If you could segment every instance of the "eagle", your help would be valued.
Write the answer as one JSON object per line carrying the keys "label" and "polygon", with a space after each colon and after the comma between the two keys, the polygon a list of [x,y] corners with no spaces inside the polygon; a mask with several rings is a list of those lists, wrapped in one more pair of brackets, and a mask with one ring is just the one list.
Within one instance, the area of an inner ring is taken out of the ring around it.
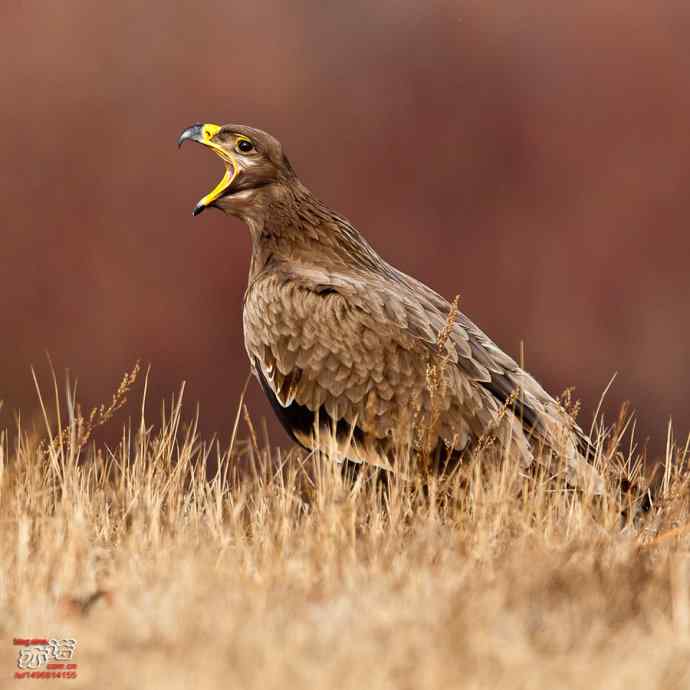
{"label": "eagle", "polygon": [[590,462],[592,445],[560,403],[452,303],[421,282],[388,264],[350,222],[316,197],[299,179],[278,140],[266,132],[246,125],[196,124],[183,130],[177,142],[193,141],[211,149],[225,164],[222,180],[194,207],[194,216],[212,207],[243,220],[250,230],[252,252],[243,308],[244,339],[251,368],[285,429],[298,444],[311,451],[322,451],[339,462],[368,463],[395,472],[407,457],[406,467],[454,468],[475,449],[495,446],[502,461],[518,462],[524,468],[547,462],[555,473],[563,471],[569,484],[601,493],[603,481]]}

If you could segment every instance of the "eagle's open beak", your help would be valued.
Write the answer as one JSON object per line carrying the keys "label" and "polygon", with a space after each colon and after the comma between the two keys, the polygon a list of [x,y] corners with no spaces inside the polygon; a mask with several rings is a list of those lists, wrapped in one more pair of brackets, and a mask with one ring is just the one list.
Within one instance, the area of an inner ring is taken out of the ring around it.
{"label": "eagle's open beak", "polygon": [[215,124],[203,124],[197,123],[184,130],[178,139],[178,147],[187,140],[195,141],[211,148],[226,164],[226,171],[222,178],[215,188],[201,199],[194,209],[193,215],[196,216],[222,196],[230,187],[238,172],[238,167],[233,157],[217,143],[214,143],[213,138],[222,128]]}

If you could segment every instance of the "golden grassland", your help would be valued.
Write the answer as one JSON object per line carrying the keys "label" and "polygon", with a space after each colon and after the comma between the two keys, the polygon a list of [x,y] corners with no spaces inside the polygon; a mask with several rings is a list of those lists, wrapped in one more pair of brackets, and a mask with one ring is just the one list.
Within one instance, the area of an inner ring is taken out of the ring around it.
{"label": "golden grassland", "polygon": [[142,416],[124,427],[120,443],[110,447],[93,442],[92,429],[114,421],[137,371],[126,377],[111,403],[82,416],[72,394],[43,397],[44,433],[14,428],[0,431],[0,620],[5,641],[0,650],[0,689],[39,680],[13,680],[18,655],[12,637],[76,638],[77,679],[43,681],[78,688],[317,688],[321,689],[508,688],[556,690],[561,688],[690,689],[690,601],[687,449],[669,441],[663,477],[651,511],[639,516],[620,487],[620,477],[634,471],[635,453],[621,422],[608,433],[598,424],[598,463],[606,469],[607,493],[598,497],[570,491],[558,476],[522,475],[514,463],[485,463],[478,454],[451,477],[415,482],[392,477],[385,489],[368,468],[352,484],[328,458],[291,450],[287,454],[261,441],[241,412],[228,444],[199,439],[194,422],[183,422],[179,395],[154,425]]}

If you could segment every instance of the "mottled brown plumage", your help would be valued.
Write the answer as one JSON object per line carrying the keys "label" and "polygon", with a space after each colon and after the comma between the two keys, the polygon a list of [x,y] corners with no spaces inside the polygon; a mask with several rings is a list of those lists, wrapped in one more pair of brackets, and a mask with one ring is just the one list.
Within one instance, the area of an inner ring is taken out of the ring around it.
{"label": "mottled brown plumage", "polygon": [[[386,263],[348,221],[318,200],[297,178],[279,143],[265,132],[240,125],[196,125],[184,131],[179,141],[192,139],[212,147],[225,162],[228,172],[219,186],[198,204],[195,214],[211,205],[243,219],[251,229],[252,255],[243,316],[246,349],[254,371],[289,432],[303,447],[325,449],[339,457],[395,469],[396,457],[404,448],[409,452],[432,451],[437,459],[457,458],[489,434],[500,437],[508,455],[528,467],[538,448],[540,457],[560,457],[573,484],[589,483],[598,491],[601,482],[581,454],[588,441],[554,399],[461,312],[449,321],[450,303],[427,286]],[[429,366],[436,366],[439,385],[429,386]]]}

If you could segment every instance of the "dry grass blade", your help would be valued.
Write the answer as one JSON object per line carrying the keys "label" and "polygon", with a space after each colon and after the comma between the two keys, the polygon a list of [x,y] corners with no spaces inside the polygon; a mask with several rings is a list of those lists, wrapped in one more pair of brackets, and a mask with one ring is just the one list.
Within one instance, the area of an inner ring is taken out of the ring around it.
{"label": "dry grass blade", "polygon": [[421,441],[416,444],[422,448],[422,458],[428,467],[432,461],[431,455],[436,441],[440,414],[439,401],[444,397],[444,390],[447,383],[444,375],[451,357],[447,351],[447,344],[459,314],[460,295],[456,295],[452,301],[444,326],[438,334],[436,339],[435,356],[431,357],[426,367],[426,386],[429,396],[429,412],[426,418],[421,418],[416,422],[421,430]]}
{"label": "dry grass blade", "polygon": [[129,393],[136,381],[141,370],[141,362],[137,361],[132,369],[124,374],[122,379],[108,404],[102,404],[92,409],[87,417],[83,416],[68,382],[66,398],[69,412],[69,423],[66,428],[62,428],[62,418],[59,400],[58,386],[55,373],[51,365],[51,370],[55,395],[55,417],[58,431],[53,435],[51,428],[50,416],[44,402],[36,374],[32,369],[35,386],[40,400],[45,423],[49,433],[50,450],[54,452],[62,452],[64,446],[69,443],[74,453],[80,451],[88,442],[95,430],[111,421],[118,411],[126,405]]}

